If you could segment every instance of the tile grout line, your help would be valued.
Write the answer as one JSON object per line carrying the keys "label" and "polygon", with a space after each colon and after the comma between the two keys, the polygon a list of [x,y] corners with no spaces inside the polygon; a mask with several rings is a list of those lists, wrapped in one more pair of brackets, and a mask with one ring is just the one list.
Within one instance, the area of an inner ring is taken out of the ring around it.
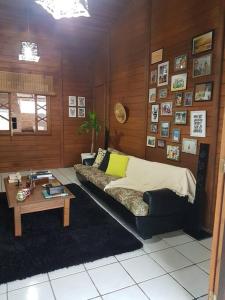
{"label": "tile grout line", "polygon": [[168,274],[176,283],[177,281],[177,284],[181,286],[185,291],[193,297],[193,299],[197,298],[189,291],[179,282],[169,273]]}
{"label": "tile grout line", "polygon": [[89,273],[85,265],[84,266],[85,272],[86,272],[89,278],[93,284],[96,289],[96,290],[101,297],[101,294],[95,283]]}
{"label": "tile grout line", "polygon": [[53,288],[50,278],[48,272],[47,274],[49,282],[53,295],[54,299],[57,300],[54,289]]}

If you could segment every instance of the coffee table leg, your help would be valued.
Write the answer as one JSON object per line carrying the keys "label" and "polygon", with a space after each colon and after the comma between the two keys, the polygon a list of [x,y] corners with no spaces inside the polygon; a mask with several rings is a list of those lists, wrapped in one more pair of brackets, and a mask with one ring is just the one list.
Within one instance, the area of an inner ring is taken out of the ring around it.
{"label": "coffee table leg", "polygon": [[64,202],[64,221],[63,219],[64,225],[63,223],[64,227],[69,226],[70,222],[70,199],[65,199]]}
{"label": "coffee table leg", "polygon": [[14,207],[14,220],[15,232],[15,236],[20,236],[22,235],[21,220],[21,216],[20,209],[18,207]]}

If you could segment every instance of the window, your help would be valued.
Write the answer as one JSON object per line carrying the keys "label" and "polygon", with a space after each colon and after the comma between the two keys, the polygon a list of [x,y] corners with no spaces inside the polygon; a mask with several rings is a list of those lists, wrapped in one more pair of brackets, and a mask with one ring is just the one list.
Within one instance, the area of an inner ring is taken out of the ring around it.
{"label": "window", "polygon": [[49,100],[47,96],[41,95],[28,94],[20,93],[11,93],[13,94],[5,93],[0,93],[0,132],[8,132],[11,130],[15,133],[26,133],[35,134],[48,133],[49,129],[49,123],[48,125],[49,117]]}

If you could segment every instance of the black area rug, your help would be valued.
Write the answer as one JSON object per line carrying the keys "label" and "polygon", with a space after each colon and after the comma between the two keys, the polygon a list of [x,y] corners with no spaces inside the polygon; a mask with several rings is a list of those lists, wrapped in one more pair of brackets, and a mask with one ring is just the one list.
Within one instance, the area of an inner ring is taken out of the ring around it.
{"label": "black area rug", "polygon": [[131,251],[142,247],[142,243],[139,241],[91,199],[89,195],[78,186],[73,183],[67,186],[76,197],[71,203],[70,227],[64,228],[62,225],[62,209],[53,210],[25,215],[22,216],[22,228],[23,232],[22,237],[14,238],[14,231],[13,210],[8,208],[5,192],[0,194],[0,283],[4,283],[15,280],[20,279],[66,267],[96,260],[105,257]]}

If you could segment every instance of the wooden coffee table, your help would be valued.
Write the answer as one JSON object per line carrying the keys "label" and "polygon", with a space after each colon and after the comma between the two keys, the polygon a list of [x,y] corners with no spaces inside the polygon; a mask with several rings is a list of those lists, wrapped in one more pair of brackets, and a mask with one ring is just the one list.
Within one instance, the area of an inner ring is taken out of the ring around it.
{"label": "wooden coffee table", "polygon": [[[45,199],[42,194],[42,186],[43,182],[41,183],[36,183],[36,186],[31,195],[24,200],[26,201],[21,202],[17,201],[16,196],[18,191],[21,190],[21,186],[19,187],[14,183],[8,183],[8,179],[6,177],[4,180],[6,193],[9,207],[14,209],[14,216],[15,236],[21,236],[22,234],[21,215],[24,214],[43,211],[48,210],[59,208],[63,208],[64,212],[63,217],[63,223],[64,227],[69,226],[70,222],[70,200],[75,197],[65,186],[65,191],[69,194],[66,196],[61,196],[49,199]],[[26,177],[22,177],[22,183],[25,187]]]}

